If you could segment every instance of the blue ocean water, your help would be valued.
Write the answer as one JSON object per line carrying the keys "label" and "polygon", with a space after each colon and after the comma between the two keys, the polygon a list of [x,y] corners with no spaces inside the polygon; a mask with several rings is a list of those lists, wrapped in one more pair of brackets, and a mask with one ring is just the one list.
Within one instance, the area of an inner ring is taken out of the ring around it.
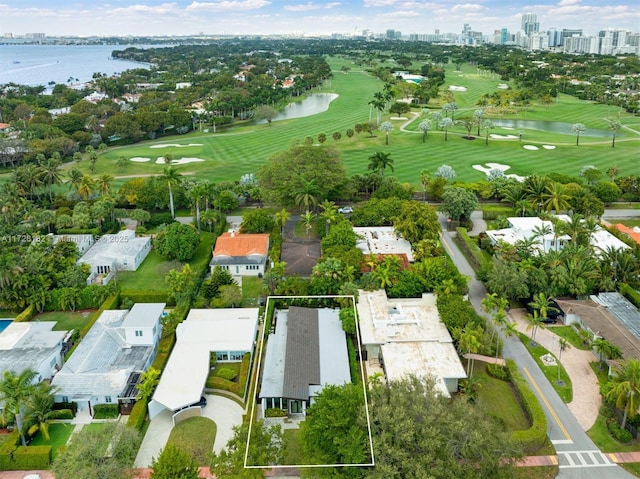
{"label": "blue ocean water", "polygon": [[136,68],[149,68],[148,64],[111,59],[112,51],[127,49],[127,45],[0,45],[0,84],[14,83],[33,86],[42,85],[46,87],[52,82],[65,84],[86,82],[92,79],[93,73],[103,73],[109,75]]}

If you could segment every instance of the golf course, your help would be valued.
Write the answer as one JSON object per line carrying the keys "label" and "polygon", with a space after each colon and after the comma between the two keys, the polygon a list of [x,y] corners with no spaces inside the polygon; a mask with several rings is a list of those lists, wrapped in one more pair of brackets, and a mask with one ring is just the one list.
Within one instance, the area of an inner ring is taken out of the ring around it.
{"label": "golf course", "polygon": [[[576,176],[584,165],[593,165],[603,171],[616,165],[620,176],[637,174],[640,157],[640,119],[610,106],[580,100],[562,93],[549,104],[534,103],[524,108],[485,109],[485,118],[497,123],[505,120],[531,122],[542,124],[563,123],[567,133],[534,128],[497,126],[488,131],[471,129],[472,138],[467,138],[467,130],[461,123],[449,128],[447,134],[433,121],[425,142],[417,124],[441,108],[443,93],[450,91],[459,108],[454,114],[456,122],[472,116],[482,95],[494,93],[503,82],[494,75],[483,75],[470,65],[463,65],[459,72],[452,63],[446,66],[446,82],[441,88],[441,98],[429,101],[427,115],[420,107],[402,117],[394,117],[384,110],[382,120],[391,122],[394,128],[385,144],[385,132],[377,130],[371,135],[365,131],[347,138],[346,131],[358,123],[365,123],[376,116],[369,103],[383,85],[380,80],[340,58],[329,58],[334,76],[307,94],[332,93],[337,95],[326,111],[304,117],[259,124],[254,122],[240,123],[214,131],[211,127],[181,135],[169,136],[128,145],[111,147],[100,153],[95,172],[90,173],[88,161],[67,164],[65,168],[76,168],[93,177],[108,173],[115,177],[114,186],[118,187],[130,177],[161,174],[166,165],[162,159],[168,153],[181,174],[189,174],[212,181],[237,180],[244,174],[253,173],[272,155],[287,149],[290,145],[311,136],[318,147],[333,145],[339,150],[349,174],[365,173],[371,156],[377,151],[389,152],[394,161],[394,174],[400,181],[419,186],[419,172],[425,169],[433,173],[442,163],[452,166],[459,180],[474,181],[484,179],[488,164],[499,164],[506,174],[522,176],[555,172]],[[622,126],[616,133],[614,148],[608,120],[618,120]],[[587,128],[577,139],[570,127],[578,122]],[[129,159],[127,166],[118,168],[116,164],[120,156]],[[320,133],[327,135],[323,146],[317,142]],[[336,131],[342,135],[338,141],[332,137]],[[343,65],[349,65],[349,71],[340,70]],[[294,101],[305,101],[305,97],[298,97]]]}

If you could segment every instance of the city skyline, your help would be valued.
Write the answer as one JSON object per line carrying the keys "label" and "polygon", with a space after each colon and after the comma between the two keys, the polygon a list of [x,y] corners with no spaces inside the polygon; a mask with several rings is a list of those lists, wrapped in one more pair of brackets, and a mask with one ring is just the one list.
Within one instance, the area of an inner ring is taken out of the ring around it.
{"label": "city skyline", "polygon": [[640,11],[635,0],[613,0],[614,4],[598,0],[559,0],[535,3],[521,0],[481,0],[474,3],[453,3],[446,0],[433,1],[413,0],[306,1],[294,0],[115,0],[105,3],[88,0],[63,1],[55,0],[0,0],[0,33],[19,35],[41,32],[49,36],[143,36],[215,34],[244,35],[264,34],[327,35],[332,33],[358,34],[365,30],[380,34],[392,28],[407,36],[411,33],[460,33],[466,23],[473,30],[489,36],[503,27],[514,33],[521,29],[522,15],[526,13],[536,13],[540,32],[553,28],[581,28],[586,35],[597,35],[598,31],[609,28],[626,29],[637,32],[640,28]]}

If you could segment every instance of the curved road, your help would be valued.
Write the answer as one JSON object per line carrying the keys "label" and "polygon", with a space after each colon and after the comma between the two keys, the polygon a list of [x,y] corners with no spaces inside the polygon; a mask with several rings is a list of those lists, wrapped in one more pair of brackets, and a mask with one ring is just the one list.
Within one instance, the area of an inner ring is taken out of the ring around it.
{"label": "curved road", "polygon": [[[630,479],[635,477],[611,461],[608,456],[601,452],[583,430],[564,402],[560,398],[524,346],[519,340],[513,337],[507,338],[501,337],[504,343],[503,354],[505,358],[514,359],[520,372],[524,376],[543,407],[547,418],[547,433],[557,452],[560,471],[558,478],[565,479]],[[439,220],[443,231],[442,242],[452,260],[462,274],[470,277],[469,288],[469,299],[477,312],[484,317],[486,316],[481,307],[481,302],[487,293],[483,283],[477,280],[474,272],[452,239],[452,233],[446,231],[446,217],[439,213]],[[640,214],[640,210],[635,210],[635,215]]]}

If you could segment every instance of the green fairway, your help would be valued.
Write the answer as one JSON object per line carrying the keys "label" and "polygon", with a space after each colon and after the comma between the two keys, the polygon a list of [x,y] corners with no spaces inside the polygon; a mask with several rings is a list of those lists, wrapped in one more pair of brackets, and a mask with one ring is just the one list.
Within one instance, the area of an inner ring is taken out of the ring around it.
{"label": "green fairway", "polygon": [[[448,142],[435,123],[424,144],[417,126],[421,120],[421,109],[416,109],[403,120],[391,120],[386,112],[382,120],[390,120],[394,126],[386,146],[384,134],[377,130],[372,138],[365,132],[347,138],[346,130],[370,119],[370,104],[374,93],[383,89],[381,81],[342,58],[329,58],[334,75],[323,87],[309,93],[337,93],[328,110],[308,117],[274,122],[269,126],[265,124],[239,123],[213,133],[197,132],[110,148],[99,156],[96,173],[89,173],[89,162],[68,164],[66,168],[78,168],[93,177],[106,173],[116,176],[116,188],[133,176],[161,174],[165,164],[155,164],[156,159],[168,153],[176,160],[183,158],[198,158],[206,161],[176,166],[181,173],[215,181],[239,179],[241,175],[254,172],[272,155],[287,149],[293,143],[311,136],[316,143],[319,133],[327,134],[325,145],[334,145],[340,150],[349,175],[366,171],[369,157],[379,150],[391,153],[397,179],[419,187],[419,171],[426,169],[432,172],[443,163],[454,167],[459,180],[472,181],[484,179],[486,175],[471,166],[500,163],[511,167],[506,173],[522,176],[555,172],[576,175],[584,165],[594,165],[603,171],[614,165],[618,167],[620,176],[637,174],[637,161],[640,144],[640,118],[631,116],[613,107],[580,100],[563,94],[550,105],[533,103],[525,108],[486,109],[486,118],[495,119],[556,121],[570,124],[583,123],[587,128],[605,131],[606,137],[581,136],[577,147],[576,136],[531,129],[517,130],[497,127],[489,131],[491,135],[503,135],[501,139],[491,138],[485,146],[485,131],[476,139],[464,139],[468,131],[460,124],[448,130]],[[452,84],[467,90],[450,92],[459,108],[455,113],[456,120],[468,117],[478,108],[477,103],[482,95],[495,92],[502,81],[495,76],[480,75],[474,66],[464,65],[461,72],[454,71],[454,65],[448,65],[444,85],[440,88],[443,95]],[[619,119],[623,126],[612,149],[607,120]],[[148,163],[131,162],[121,171],[115,166],[119,156],[151,158]],[[428,106],[430,112],[438,111],[445,98],[432,99]],[[341,65],[348,65],[353,69],[347,73],[340,71]],[[332,138],[333,132],[341,132],[342,138],[337,141]]]}

